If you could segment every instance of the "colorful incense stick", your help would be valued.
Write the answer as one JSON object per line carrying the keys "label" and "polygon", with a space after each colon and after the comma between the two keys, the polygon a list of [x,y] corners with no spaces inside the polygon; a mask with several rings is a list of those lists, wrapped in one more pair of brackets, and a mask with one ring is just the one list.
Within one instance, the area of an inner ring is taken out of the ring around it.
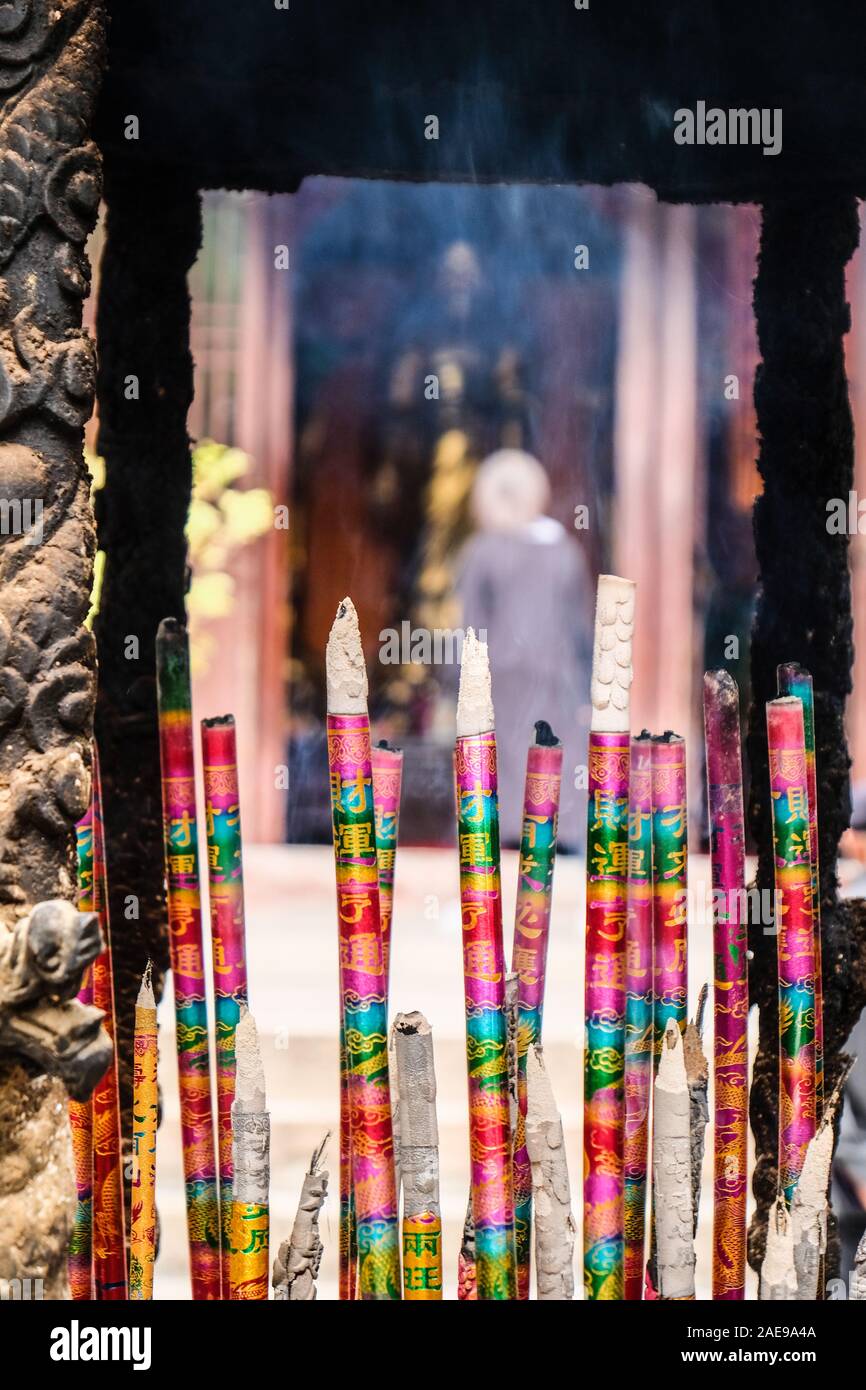
{"label": "colorful incense stick", "polygon": [[815,965],[810,854],[808,789],[802,702],[793,696],[767,702],[767,722],[777,913],[777,950],[779,985],[779,1190],[789,1208],[799,1179],[807,1146],[815,1134]]}
{"label": "colorful incense stick", "polygon": [[[341,1094],[341,1297],[351,1296],[351,1207],[343,1204],[353,1195],[359,1295],[365,1299],[400,1299],[398,1222],[387,1042],[387,1008],[380,914],[366,674],[356,612],[349,598],[343,600],[332,627],[326,654],[328,697],[327,729],[338,905],[343,1073]],[[345,1174],[344,1138],[350,1112],[350,1174]]]}
{"label": "colorful incense stick", "polygon": [[674,733],[667,732],[653,739],[651,754],[651,782],[653,854],[654,1053],[657,1065],[668,1021],[673,1020],[684,1033],[687,1020],[687,856],[688,850],[685,749],[685,741]]}
{"label": "colorful incense stick", "polygon": [[93,1155],[93,1262],[94,1298],[98,1300],[126,1300],[128,1296],[126,1260],[124,1199],[120,1112],[117,1069],[115,1014],[105,844],[98,756],[94,743],[92,770],[92,900],[83,910],[90,908],[98,914],[104,948],[93,964],[93,1004],[105,1013],[103,1024],[114,1048],[113,1060],[94,1090],[92,1098]]}
{"label": "colorful incense stick", "polygon": [[[68,1276],[71,1299],[76,1300],[91,1300],[93,1296],[92,1253],[93,1142],[92,1119],[92,1097],[85,1101],[68,1101],[76,1191],[76,1204],[68,1255]],[[76,828],[79,859],[79,889],[82,893],[82,875],[92,876],[90,865],[83,869],[81,855],[85,843],[88,851],[93,842],[89,814]],[[92,967],[87,966],[78,996],[79,1001],[86,1005],[93,1005]]]}
{"label": "colorful incense stick", "polygon": [[382,935],[384,973],[386,986],[386,1001],[389,978],[392,916],[396,852],[397,848],[403,761],[403,751],[390,747],[384,740],[371,750],[380,916]]}
{"label": "colorful incense stick", "polygon": [[235,1072],[234,1040],[241,1006],[248,1002],[245,932],[242,848],[236,745],[234,717],[230,716],[202,721],[201,728],[213,967],[216,1037],[217,1129],[222,1247],[222,1289],[228,1289],[231,1238],[232,1150],[231,1106],[234,1096]]}
{"label": "colorful incense stick", "polygon": [[715,1301],[743,1300],[745,1293],[746,1247],[748,1066],[747,1041],[748,1003],[747,956],[747,914],[745,910],[745,837],[740,734],[739,692],[735,681],[725,670],[705,673],[703,695],[714,923],[714,1198],[712,1296]]}
{"label": "colorful incense stick", "polygon": [[651,737],[646,731],[631,740],[629,780],[626,957],[625,966],[626,1012],[624,1069],[625,1117],[624,1142],[624,1298],[629,1301],[641,1301],[644,1281],[650,1102],[653,1068],[652,826],[651,801]]}
{"label": "colorful incense stick", "polygon": [[532,1169],[526,1143],[527,1089],[527,1058],[530,1047],[541,1043],[543,1011],[553,878],[557,838],[563,747],[544,720],[536,722],[534,742],[528,748],[524,796],[523,821],[511,969],[518,974],[518,1108],[513,1157],[514,1207],[518,1299],[528,1299],[530,1282],[532,1205]]}
{"label": "colorful incense stick", "polygon": [[402,1241],[404,1296],[407,1301],[438,1301],[442,1299],[442,1230],[439,1185],[438,1128],[436,1110],[436,1086],[432,1032],[429,1024],[422,1014],[415,1012],[396,1016],[394,1027],[394,1051],[400,1101],[400,1168],[403,1193]]}
{"label": "colorful incense stick", "polygon": [[257,1031],[252,1014],[243,1006],[235,1032],[236,1069],[235,1092],[231,1110],[233,1150],[232,1154],[233,1176],[230,1262],[230,1299],[235,1300],[267,1300],[269,1288],[269,1189],[270,1167],[270,1117],[267,1111],[265,1082]]}
{"label": "colorful incense stick", "polygon": [[173,979],[187,1224],[193,1299],[217,1299],[221,1297],[220,1228],[212,1110],[208,1027],[203,956],[189,658],[186,629],[173,618],[160,623],[156,644],[164,835],[172,975]]}
{"label": "colorful incense stick", "polygon": [[156,1240],[156,1217],[155,1194],[157,1123],[158,1111],[158,1053],[156,1004],[151,982],[151,966],[148,962],[136,1003],[134,1029],[132,1178],[131,1191],[130,1300],[151,1300],[153,1296],[153,1280]]}
{"label": "colorful incense stick", "polygon": [[623,1182],[625,995],[625,941],[627,914],[628,789],[629,769],[629,698],[632,673],[631,653],[634,621],[634,583],[615,576],[601,575],[598,582],[591,693],[592,712],[589,742],[588,819],[587,849],[584,1092],[584,1297],[593,1300],[618,1300],[624,1297],[624,1193]]}
{"label": "colorful incense stick", "polygon": [[778,691],[780,696],[791,696],[800,699],[803,709],[807,788],[809,800],[809,830],[815,970],[815,1062],[816,1084],[816,1120],[821,1121],[824,1102],[824,1041],[820,866],[818,834],[818,807],[814,694],[811,674],[796,663],[786,663],[777,668]]}
{"label": "colorful incense stick", "polygon": [[509,1113],[508,1034],[505,1001],[505,965],[503,939],[496,750],[487,648],[469,627],[464,640],[457,712],[457,738],[455,751],[469,1104],[471,1189],[475,1239],[476,1293],[479,1300],[513,1299],[516,1295],[511,1135]]}

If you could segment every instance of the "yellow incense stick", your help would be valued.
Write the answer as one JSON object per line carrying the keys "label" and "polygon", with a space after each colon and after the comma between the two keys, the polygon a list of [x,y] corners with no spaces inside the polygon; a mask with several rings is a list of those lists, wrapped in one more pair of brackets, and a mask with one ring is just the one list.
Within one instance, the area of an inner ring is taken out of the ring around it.
{"label": "yellow incense stick", "polygon": [[132,1189],[131,1198],[132,1226],[131,1230],[129,1295],[131,1300],[151,1300],[153,1295],[153,1270],[155,1255],[155,1189],[158,1092],[158,1061],[156,1005],[151,982],[151,965],[148,961],[136,1003],[134,1036]]}

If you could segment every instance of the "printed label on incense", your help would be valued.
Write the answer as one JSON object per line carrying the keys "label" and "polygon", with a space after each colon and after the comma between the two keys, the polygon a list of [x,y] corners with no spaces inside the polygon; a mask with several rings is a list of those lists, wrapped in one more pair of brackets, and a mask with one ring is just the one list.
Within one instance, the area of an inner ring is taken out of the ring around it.
{"label": "printed label on incense", "polygon": [[327,726],[337,884],[342,1024],[352,1121],[351,1132],[352,1173],[358,1257],[358,1285],[361,1298],[400,1299],[400,1284],[396,1194],[387,1045],[387,1009],[379,902],[369,722],[366,715],[328,715]]}
{"label": "printed label on incense", "polygon": [[516,1287],[505,999],[505,965],[503,943],[495,736],[491,733],[457,738],[455,758],[469,1089],[472,1201],[475,1230],[476,1285],[479,1300],[514,1299]]}
{"label": "printed label on incense", "polygon": [[625,961],[624,948],[627,917],[626,877],[628,846],[628,787],[630,739],[628,733],[590,732],[587,858],[584,1115],[584,1284],[588,1300],[618,1300],[623,1297],[624,1221],[623,1162],[624,1114]]}

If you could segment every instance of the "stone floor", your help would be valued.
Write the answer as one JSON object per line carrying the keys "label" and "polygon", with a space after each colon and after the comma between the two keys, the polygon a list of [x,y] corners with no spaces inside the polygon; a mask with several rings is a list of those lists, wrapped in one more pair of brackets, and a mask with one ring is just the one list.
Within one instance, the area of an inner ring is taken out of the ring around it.
{"label": "stone floor", "polygon": [[[289,1234],[306,1162],[327,1129],[334,1134],[329,1153],[332,1186],[321,1227],[325,1246],[318,1296],[336,1298],[337,1252],[338,997],[333,859],[329,847],[249,847],[245,854],[250,1001],[262,1037],[272,1132],[271,1179],[271,1239],[274,1246]],[[392,961],[391,999],[394,1011],[421,1009],[432,1023],[436,1051],[446,1298],[456,1298],[456,1261],[468,1190],[468,1136],[456,855],[454,850],[401,849],[398,854]],[[575,1218],[580,1223],[583,964],[583,864],[566,856],[557,863],[545,1009],[545,1053],[566,1129]],[[155,1297],[164,1299],[189,1298],[171,989],[160,1006],[161,1072],[165,1118],[158,1139],[158,1201],[162,1225],[162,1245],[156,1268]],[[711,926],[707,911],[690,906],[689,990],[692,1007],[701,984],[711,977]],[[707,1153],[698,1241],[698,1297],[710,1297],[711,1157]],[[502,859],[506,922],[513,911],[518,855],[507,852]],[[708,861],[695,856],[690,862],[691,891],[707,889]],[[579,1235],[575,1261],[577,1289],[581,1286]]]}

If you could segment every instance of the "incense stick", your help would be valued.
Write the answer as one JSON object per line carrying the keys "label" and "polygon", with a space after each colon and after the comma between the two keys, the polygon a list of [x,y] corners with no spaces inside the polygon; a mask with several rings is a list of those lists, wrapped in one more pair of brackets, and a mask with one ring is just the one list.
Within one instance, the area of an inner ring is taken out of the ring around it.
{"label": "incense stick", "polygon": [[92,964],[93,1004],[105,1013],[103,1024],[112,1042],[112,1061],[92,1095],[93,1156],[93,1264],[94,1298],[98,1300],[126,1300],[128,1296],[126,1260],[124,1199],[114,997],[105,844],[98,753],[93,743],[91,809],[92,841],[92,901],[79,902],[79,910],[91,909],[97,913],[104,949]]}
{"label": "incense stick", "polygon": [[156,1003],[151,982],[151,966],[148,962],[137,999],[135,1013],[132,1119],[133,1123],[130,1264],[130,1300],[152,1300],[156,1236],[155,1182],[158,1103],[158,1055]]}
{"label": "incense stick", "polygon": [[779,1190],[790,1207],[808,1145],[815,1133],[815,969],[809,831],[808,792],[802,703],[794,696],[767,702],[767,719],[777,913],[777,950],[779,985]]}
{"label": "incense stick", "polygon": [[511,969],[518,973],[518,1112],[514,1138],[513,1176],[518,1299],[529,1298],[533,1185],[531,1164],[526,1142],[527,1088],[527,1060],[530,1049],[542,1041],[542,1024],[553,883],[557,838],[563,750],[546,721],[538,721],[527,755],[522,832]]}
{"label": "incense stick", "polygon": [[828,1192],[835,1139],[834,1124],[844,1085],[851,1068],[850,1062],[827,1104],[824,1117],[806,1151],[800,1178],[793,1196],[791,1207],[792,1238],[794,1250],[794,1264],[797,1276],[797,1301],[814,1301],[818,1299],[822,1265],[827,1244]]}
{"label": "incense stick", "polygon": [[436,1088],[432,1033],[429,1023],[421,1013],[397,1015],[394,1026],[396,1066],[399,1083],[401,1119],[400,1165],[403,1190],[402,1240],[404,1295],[410,1301],[434,1301],[442,1299],[442,1230],[439,1185],[439,1163]]}
{"label": "incense stick", "polygon": [[[91,1300],[93,1296],[92,1257],[93,1155],[92,1097],[85,1101],[68,1100],[76,1193],[76,1203],[67,1264],[71,1300]],[[93,843],[89,816],[77,825],[79,901],[83,876],[92,872],[87,865],[87,848]],[[93,1002],[92,966],[87,966],[77,998],[81,1003],[90,1006]]]}
{"label": "incense stick", "polygon": [[542,1048],[533,1043],[527,1058],[528,1106],[526,1132],[536,1210],[535,1235],[537,1294],[539,1301],[566,1301],[574,1298],[573,1251],[575,1234],[563,1127],[544,1062]]}
{"label": "incense stick", "polygon": [[689,1301],[695,1298],[694,1272],[695,1262],[691,1167],[691,1128],[690,1103],[682,1036],[675,1020],[670,1018],[666,1026],[654,1087],[653,1128],[653,1180],[656,1253],[659,1298],[663,1300]]}
{"label": "incense stick", "polygon": [[[351,1296],[352,1273],[348,1196],[353,1193],[360,1297],[367,1299],[400,1299],[396,1190],[387,1043],[387,1008],[379,898],[366,674],[356,612],[349,598],[342,601],[331,629],[326,654],[328,705],[327,725],[338,905],[341,1005],[341,1297]],[[345,1145],[350,1112],[350,1179],[346,1172]]]}
{"label": "incense stick", "polygon": [[235,1034],[241,1006],[248,1003],[241,824],[234,716],[203,720],[201,728],[216,1033],[217,1136],[221,1230],[222,1291],[229,1289],[229,1254],[231,1245],[232,1159],[231,1105],[234,1097],[235,1071]]}
{"label": "incense stick", "polygon": [[818,826],[818,810],[815,713],[813,683],[810,673],[795,663],[787,663],[777,667],[778,695],[799,698],[803,707],[806,777],[809,805],[809,836],[815,968],[815,1057],[816,1121],[821,1119],[824,1101],[824,1039],[821,904]]}
{"label": "incense stick", "polygon": [[586,920],[584,1099],[584,1287],[588,1300],[617,1300],[623,1297],[624,1226],[623,1142],[624,1138],[625,941],[627,915],[628,788],[629,768],[629,694],[632,675],[631,653],[634,619],[634,584],[628,580],[603,574],[598,580],[591,693],[592,707],[589,753]]}
{"label": "incense stick", "polygon": [[233,1173],[230,1266],[230,1299],[235,1300],[267,1300],[269,1280],[269,1222],[270,1118],[266,1106],[265,1081],[257,1031],[253,1015],[243,1005],[235,1033],[236,1072],[234,1097],[231,1108]]}
{"label": "incense stick", "polygon": [[625,966],[626,1012],[624,1070],[625,1117],[624,1133],[624,1298],[629,1301],[641,1301],[643,1288],[650,1106],[653,1066],[652,831],[651,798],[651,736],[645,731],[631,741],[629,783],[626,961]]}
{"label": "incense stick", "polygon": [[275,1260],[272,1281],[275,1292],[275,1301],[315,1301],[317,1294],[316,1285],[323,1249],[319,1233],[319,1216],[327,1193],[329,1173],[322,1167],[326,1147],[330,1138],[329,1132],[312,1156],[308,1170],[305,1176],[290,1239],[282,1242]]}
{"label": "incense stick", "polygon": [[745,1297],[746,1247],[748,1064],[747,1043],[748,1001],[747,956],[747,924],[745,906],[745,837],[740,739],[739,692],[733,678],[724,670],[705,673],[703,694],[713,899],[714,997],[714,1187],[712,1294],[715,1301],[739,1301]]}
{"label": "incense stick", "polygon": [[469,627],[464,640],[457,711],[456,774],[469,1105],[472,1205],[475,1236],[476,1287],[478,1300],[513,1299],[516,1291],[506,1017],[495,730],[487,648]]}
{"label": "incense stick", "polygon": [[382,935],[383,965],[386,988],[386,1007],[388,994],[395,866],[398,837],[403,761],[403,751],[391,747],[383,740],[371,752],[380,916]]}
{"label": "incense stick", "polygon": [[171,618],[161,621],[156,640],[156,652],[165,858],[175,1015],[187,1224],[193,1300],[216,1299],[221,1297],[220,1225],[211,1095],[208,1024],[204,974],[189,659],[186,628]]}
{"label": "incense stick", "polygon": [[759,1296],[760,1301],[797,1301],[797,1281],[794,1260],[793,1233],[791,1217],[787,1209],[784,1198],[780,1196],[769,1211],[765,1254],[760,1273]]}

